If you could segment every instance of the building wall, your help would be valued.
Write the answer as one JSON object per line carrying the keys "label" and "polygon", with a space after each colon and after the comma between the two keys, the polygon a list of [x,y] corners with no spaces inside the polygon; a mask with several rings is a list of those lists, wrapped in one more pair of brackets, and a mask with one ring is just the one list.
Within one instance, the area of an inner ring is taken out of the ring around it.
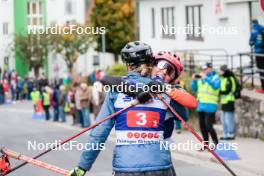
{"label": "building wall", "polygon": [[[65,25],[66,21],[75,21],[83,26],[87,21],[88,16],[85,15],[89,12],[84,11],[86,10],[91,11],[91,8],[93,1],[89,1],[89,4],[87,4],[85,2],[85,0],[72,0],[73,4],[73,13],[69,15],[66,11],[66,4],[68,0],[47,0],[47,26],[54,24],[61,25]],[[81,75],[86,76],[93,72],[94,70],[99,69],[103,70],[111,66],[114,62],[114,58],[112,54],[108,53],[97,53],[92,46],[87,52],[87,53],[79,56],[74,66],[76,73]],[[49,78],[53,78],[57,77],[61,78],[67,75],[68,70],[62,55],[54,53],[50,53],[48,59],[49,57]],[[99,56],[99,65],[94,67],[93,63],[93,58]],[[85,9],[85,4],[89,7]],[[56,16],[55,14],[56,11]]]}
{"label": "building wall", "polygon": [[[63,26],[68,22],[75,21],[78,23],[83,25],[85,22],[85,7],[84,0],[77,0],[79,1],[73,0],[47,0],[47,10],[46,8],[47,14],[47,27],[54,25]],[[67,73],[68,71],[62,55],[51,52],[48,57],[48,62],[49,72],[48,77],[51,78],[59,77],[63,77],[68,74]],[[71,13],[69,13],[66,9],[67,3],[71,3]],[[77,59],[79,60],[84,58],[84,56],[81,56]]]}
{"label": "building wall", "polygon": [[[28,17],[27,10],[27,3],[32,0],[0,0],[0,66],[3,67],[3,59],[6,55],[10,56],[9,61],[9,68],[15,68],[20,76],[24,76],[28,74],[33,76],[33,72],[28,69],[28,67],[16,53],[11,50],[11,47],[6,47],[13,43],[14,35],[27,33],[27,27],[28,23],[27,18]],[[85,24],[86,19],[87,20],[85,8],[85,0],[36,0],[37,1],[42,1],[43,19],[43,24],[47,27],[56,24],[60,25],[64,25],[68,21],[74,21],[80,24]],[[114,63],[114,57],[110,54],[107,53],[103,54],[98,54],[95,50],[91,48],[86,54],[79,56],[79,57],[75,65],[77,72],[83,75],[87,75],[96,69],[105,69],[110,66]],[[50,78],[53,78],[57,76],[62,77],[67,74],[67,67],[61,55],[54,53],[49,53],[44,65],[44,69],[41,70],[48,74],[46,75]],[[9,33],[7,36],[3,36],[2,22],[8,22]],[[98,66],[93,66],[93,57],[99,55],[100,65]],[[71,1],[73,6],[72,9],[72,13],[67,13],[66,4]]]}
{"label": "building wall", "polygon": [[[13,69],[15,64],[12,49],[13,33],[14,29],[13,16],[13,0],[8,0],[6,1],[0,1],[0,66],[2,69],[3,71],[4,63],[4,58],[7,57],[8,57],[9,62],[8,65],[10,69]],[[8,23],[8,34],[6,35],[3,34],[3,23]]]}
{"label": "building wall", "polygon": [[[21,0],[19,1],[14,1],[14,35],[20,35],[25,33],[27,29],[27,0]],[[19,55],[15,53],[16,66],[15,66],[17,71],[20,76],[23,76],[27,74],[28,70],[28,69],[27,65],[23,63],[22,59]]]}
{"label": "building wall", "polygon": [[[20,1],[14,0],[14,35],[23,35],[27,34],[28,30],[28,2],[31,0],[18,0]],[[16,63],[16,64],[15,68],[19,75],[23,77],[27,75],[29,71],[28,65],[25,64],[22,59],[19,55],[15,53]],[[35,2],[42,1],[42,6],[43,20],[43,24],[41,25],[45,25],[46,23],[46,0],[38,0]],[[48,72],[48,68],[46,66],[45,68],[46,72]],[[47,62],[45,62],[45,65],[47,65]]]}
{"label": "building wall", "polygon": [[[225,4],[225,12],[223,16],[227,18],[221,18],[215,15],[215,5],[213,0],[161,0],[141,0],[139,9],[140,39],[145,42],[150,44],[153,48],[154,51],[164,50],[168,50],[172,51],[177,50],[200,49],[216,49],[216,48],[225,50],[229,54],[235,54],[239,52],[249,52],[250,48],[248,44],[250,33],[250,27],[249,10],[248,2],[231,2]],[[201,15],[201,19],[202,25],[207,25],[211,27],[224,27],[228,28],[233,27],[238,31],[230,36],[230,34],[222,35],[216,35],[208,33],[204,33],[202,41],[187,40],[185,35],[181,33],[176,35],[175,39],[166,39],[162,38],[161,31],[161,7],[175,7],[175,27],[184,27],[186,24],[186,12],[185,7],[191,5],[199,5],[200,3],[202,6]],[[155,25],[156,33],[155,37],[152,37],[151,7],[155,9]],[[218,52],[214,51],[210,53],[217,54],[225,54],[224,50]]]}
{"label": "building wall", "polygon": [[[46,0],[47,6],[47,25],[51,25],[52,23],[54,24],[63,25],[67,22],[65,21],[70,21],[74,20],[81,24],[84,24],[85,22],[85,0],[77,0],[79,1],[73,0]],[[72,4],[72,13],[67,13],[66,8],[67,2],[71,2]]]}

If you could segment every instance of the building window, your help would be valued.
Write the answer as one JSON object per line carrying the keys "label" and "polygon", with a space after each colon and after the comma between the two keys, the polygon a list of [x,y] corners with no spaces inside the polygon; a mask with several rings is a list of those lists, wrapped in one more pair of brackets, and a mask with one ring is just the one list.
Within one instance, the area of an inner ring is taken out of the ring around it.
{"label": "building window", "polygon": [[74,5],[72,1],[73,0],[69,0],[65,1],[65,14],[70,15],[74,14],[74,9],[73,5]]}
{"label": "building window", "polygon": [[187,39],[194,40],[203,40],[202,34],[201,31],[202,24],[201,19],[201,9],[202,5],[196,5],[194,6],[186,6],[186,16],[187,34]]}
{"label": "building window", "polygon": [[4,58],[4,69],[8,69],[9,67],[9,58],[10,57],[6,56]]}
{"label": "building window", "polygon": [[98,55],[94,55],[93,58],[93,66],[99,66],[100,64],[100,59]]}
{"label": "building window", "polygon": [[152,28],[152,38],[155,38],[155,10],[153,7],[151,10],[151,14]]}
{"label": "building window", "polygon": [[29,26],[41,26],[45,25],[42,23],[44,23],[43,18],[43,8],[42,1],[40,0],[30,0],[27,4],[27,22]]}
{"label": "building window", "polygon": [[8,35],[8,24],[9,23],[5,22],[3,24],[3,35]]}
{"label": "building window", "polygon": [[175,34],[174,34],[172,29],[176,26],[175,25],[174,18],[175,20],[174,13],[174,7],[168,7],[166,8],[161,8],[162,24],[162,37],[164,38],[175,39]]}

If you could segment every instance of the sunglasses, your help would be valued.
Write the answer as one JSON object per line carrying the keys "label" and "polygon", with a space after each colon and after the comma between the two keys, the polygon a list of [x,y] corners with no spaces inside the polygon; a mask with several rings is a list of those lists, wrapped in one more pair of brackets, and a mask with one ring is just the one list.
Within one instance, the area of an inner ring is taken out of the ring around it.
{"label": "sunglasses", "polygon": [[169,75],[170,78],[174,79],[176,75],[175,69],[172,64],[171,64],[168,62],[164,60],[160,60],[162,61],[158,61],[156,64],[157,68],[161,70],[166,70],[166,74]]}

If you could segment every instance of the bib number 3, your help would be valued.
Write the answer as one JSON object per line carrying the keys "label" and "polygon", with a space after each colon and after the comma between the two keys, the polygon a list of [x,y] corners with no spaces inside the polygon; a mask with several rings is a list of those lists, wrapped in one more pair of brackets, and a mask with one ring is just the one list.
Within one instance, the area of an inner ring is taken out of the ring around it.
{"label": "bib number 3", "polygon": [[139,113],[135,115],[139,116],[140,120],[135,122],[137,123],[136,124],[140,126],[145,126],[147,124],[146,113]]}
{"label": "bib number 3", "polygon": [[129,111],[127,114],[127,126],[130,127],[139,127],[154,128],[158,128],[160,117],[158,112],[147,111],[141,112],[143,111]]}

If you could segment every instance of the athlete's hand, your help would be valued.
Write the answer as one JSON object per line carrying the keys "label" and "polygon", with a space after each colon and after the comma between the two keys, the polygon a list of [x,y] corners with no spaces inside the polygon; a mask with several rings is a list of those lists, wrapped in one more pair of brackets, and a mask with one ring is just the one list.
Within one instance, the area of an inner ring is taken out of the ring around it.
{"label": "athlete's hand", "polygon": [[68,176],[84,176],[86,172],[85,170],[79,167],[75,167],[74,169],[69,172]]}
{"label": "athlete's hand", "polygon": [[152,97],[150,93],[149,92],[145,92],[142,90],[138,92],[137,91],[136,98],[140,104],[143,104],[151,101],[152,99]]}

